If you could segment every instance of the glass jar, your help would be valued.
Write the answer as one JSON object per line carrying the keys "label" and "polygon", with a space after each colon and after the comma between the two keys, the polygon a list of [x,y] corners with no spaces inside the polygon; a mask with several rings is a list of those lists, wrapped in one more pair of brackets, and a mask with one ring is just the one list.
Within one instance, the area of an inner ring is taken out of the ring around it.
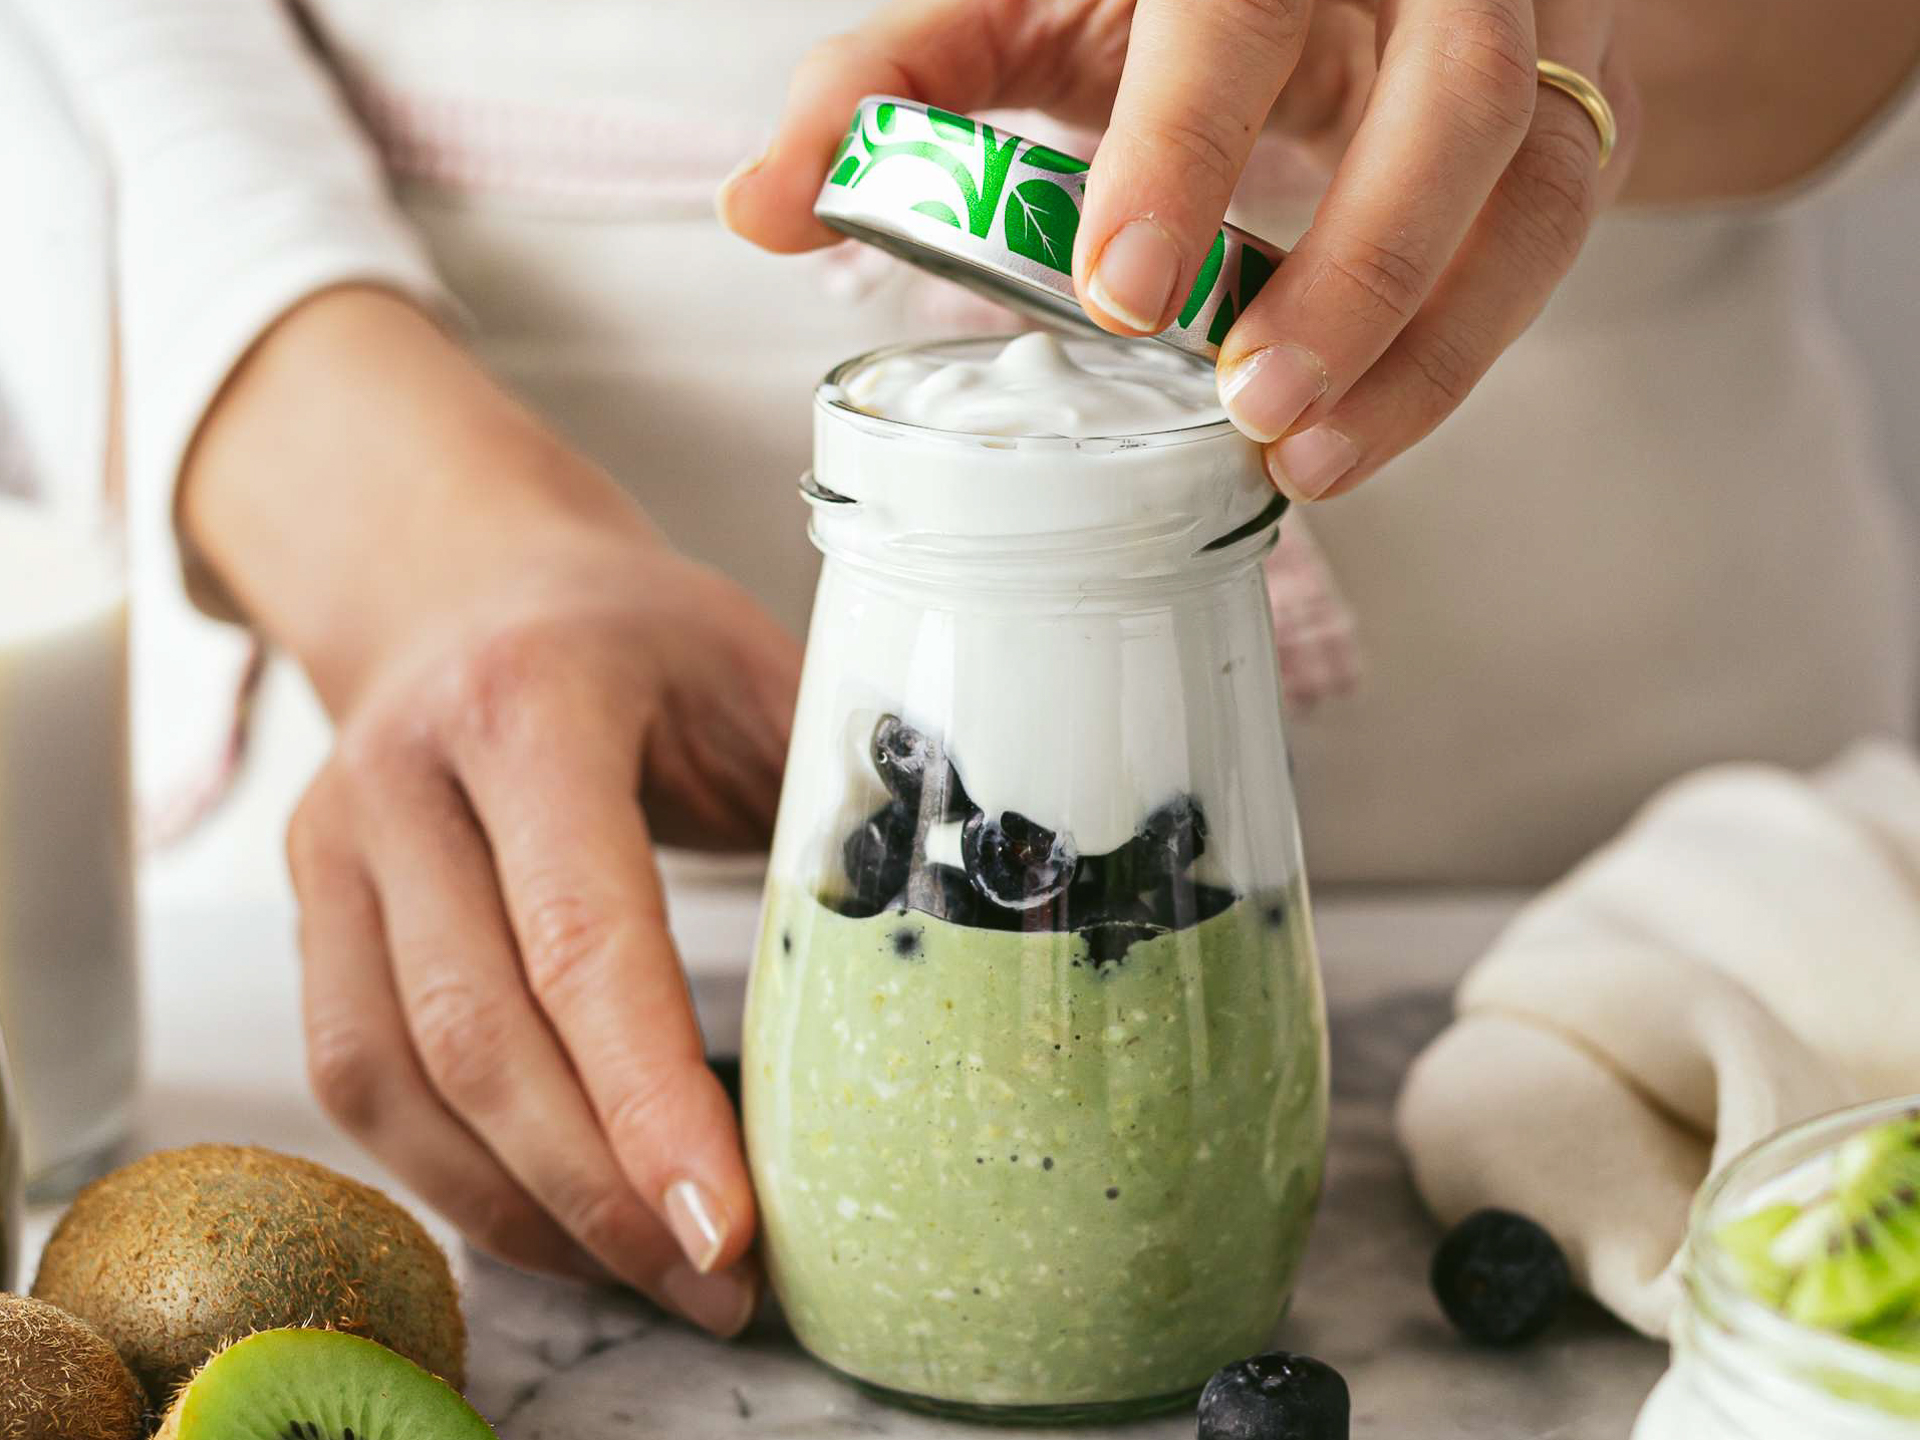
{"label": "glass jar", "polygon": [[1685,1293],[1673,1326],[1673,1363],[1638,1418],[1635,1440],[1920,1440],[1920,1360],[1831,1333],[1804,1327],[1749,1294],[1736,1261],[1715,1240],[1722,1228],[1767,1197],[1793,1198],[1801,1175],[1853,1134],[1912,1112],[1920,1096],[1853,1108],[1788,1129],[1733,1160],[1702,1190],[1690,1222],[1684,1275]]}
{"label": "glass jar", "polygon": [[[772,1281],[800,1343],[833,1368],[888,1398],[947,1413],[1025,1420],[1113,1419],[1183,1404],[1218,1366],[1266,1347],[1287,1301],[1321,1183],[1327,1108],[1326,1029],[1284,745],[1273,633],[1260,565],[1283,509],[1261,472],[1258,451],[1223,422],[1115,439],[983,438],[878,419],[849,405],[841,384],[888,350],[840,366],[817,393],[815,471],[803,485],[824,557],[746,1012],[745,1125]],[[976,360],[1003,342],[981,339],[915,351]]]}
{"label": "glass jar", "polygon": [[58,1199],[96,1172],[128,1130],[137,1079],[138,1017],[131,801],[126,544],[115,430],[111,203],[107,167],[8,6],[0,6],[0,134],[31,137],[24,143],[0,146],[0,192],[15,198],[0,264],[0,342],[0,1025],[12,1058],[22,1162],[35,1199]]}
{"label": "glass jar", "polygon": [[19,1137],[19,1123],[4,1043],[0,1038],[0,1294],[12,1293],[17,1285],[21,1251],[21,1224],[23,1171]]}

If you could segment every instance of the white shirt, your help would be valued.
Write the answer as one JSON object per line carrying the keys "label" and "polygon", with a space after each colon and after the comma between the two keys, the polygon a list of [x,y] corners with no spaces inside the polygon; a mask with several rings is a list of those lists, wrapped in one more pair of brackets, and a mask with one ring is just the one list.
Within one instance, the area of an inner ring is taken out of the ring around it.
{"label": "white shirt", "polygon": [[[310,7],[329,54],[321,60],[285,13],[261,0],[19,0],[79,109],[97,124],[116,171],[128,485],[142,523],[143,590],[172,585],[171,490],[185,444],[229,367],[276,316],[314,289],[351,278],[380,281],[466,313],[476,349],[564,431],[624,479],[680,545],[731,570],[792,624],[803,615],[813,571],[790,484],[805,463],[808,394],[826,366],[860,349],[943,326],[884,265],[764,256],[719,231],[709,197],[727,167],[755,148],[803,48],[866,10],[849,0],[409,0],[321,0]],[[1910,547],[1870,443],[1863,395],[1815,285],[1802,217],[1821,188],[1785,203],[1606,217],[1548,312],[1440,432],[1352,497],[1314,510],[1314,526],[1359,613],[1369,666],[1361,692],[1317,711],[1291,731],[1313,873],[1340,880],[1531,881],[1559,871],[1674,773],[1723,757],[1813,763],[1863,732],[1910,734],[1916,709]],[[1908,97],[1835,170],[1861,177],[1920,164],[1920,104]],[[1240,217],[1284,244],[1300,226],[1298,210],[1241,196]],[[178,605],[149,607],[143,630],[199,625]],[[338,76],[382,133],[382,157],[343,101]],[[625,166],[636,137],[649,134],[662,164]]]}

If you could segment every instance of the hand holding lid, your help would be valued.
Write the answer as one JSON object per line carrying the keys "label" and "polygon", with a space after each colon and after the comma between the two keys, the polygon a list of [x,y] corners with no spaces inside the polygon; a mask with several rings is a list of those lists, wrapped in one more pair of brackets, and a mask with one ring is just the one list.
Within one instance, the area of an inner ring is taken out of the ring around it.
{"label": "hand holding lid", "polygon": [[[1147,0],[1130,7],[1052,0],[1009,6],[986,0],[895,0],[858,31],[820,45],[796,73],[786,116],[768,152],[737,171],[720,193],[721,215],[740,234],[778,252],[816,248],[837,238],[812,208],[862,96],[909,94],[952,113],[1038,106],[1073,124],[1107,124],[1075,215],[1070,273],[1074,297],[1094,323],[1119,335],[1152,335],[1176,326],[1213,251],[1227,205],[1263,130],[1290,140],[1332,172],[1315,224],[1274,277],[1219,336],[1220,393],[1236,425],[1263,445],[1273,483],[1300,500],[1343,493],[1438,425],[1528,324],[1575,259],[1597,207],[1622,189],[1638,129],[1631,91],[1610,43],[1618,0],[1402,0],[1396,4],[1266,0],[1238,5]],[[1599,168],[1608,126],[1562,88],[1540,89],[1535,65],[1544,57],[1597,79],[1617,141],[1611,166]]]}

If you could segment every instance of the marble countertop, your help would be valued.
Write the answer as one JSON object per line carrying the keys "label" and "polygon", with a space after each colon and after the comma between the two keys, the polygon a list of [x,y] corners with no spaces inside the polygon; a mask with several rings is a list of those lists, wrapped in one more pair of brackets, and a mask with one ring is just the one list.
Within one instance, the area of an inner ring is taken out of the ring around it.
{"label": "marble countertop", "polygon": [[[1427,1294],[1424,1275],[1436,1231],[1414,1197],[1390,1132],[1390,1106],[1403,1066],[1444,1021],[1450,984],[1513,910],[1512,896],[1426,894],[1321,900],[1316,911],[1334,1035],[1334,1095],[1328,1188],[1295,1304],[1278,1343],[1319,1355],[1345,1373],[1354,1393],[1354,1440],[1625,1440],[1639,1404],[1665,1365],[1665,1352],[1585,1303],[1536,1345],[1512,1355],[1471,1350],[1455,1338]],[[522,1275],[460,1248],[445,1228],[431,1222],[460,1259],[473,1335],[472,1398],[508,1440],[803,1439],[841,1435],[962,1439],[979,1431],[896,1411],[863,1398],[810,1363],[770,1319],[731,1346],[706,1339],[633,1298]],[[305,1090],[297,1009],[297,965],[291,914],[274,908],[154,906],[146,918],[148,1076],[135,1143],[144,1149],[215,1139],[254,1142],[309,1156],[392,1189],[391,1181],[330,1128]],[[674,919],[715,1049],[733,1045],[755,898],[746,888],[677,902]],[[1130,1440],[1193,1436],[1190,1415],[1128,1426]],[[28,1264],[55,1215],[29,1213]]]}

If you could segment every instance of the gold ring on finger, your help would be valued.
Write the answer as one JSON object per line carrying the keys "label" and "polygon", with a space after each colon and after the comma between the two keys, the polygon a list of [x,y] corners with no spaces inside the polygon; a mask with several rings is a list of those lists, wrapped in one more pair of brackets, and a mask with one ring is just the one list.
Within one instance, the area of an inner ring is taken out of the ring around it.
{"label": "gold ring on finger", "polygon": [[1536,62],[1539,80],[1569,96],[1585,110],[1598,132],[1600,146],[1598,160],[1599,169],[1604,169],[1612,156],[1618,137],[1618,126],[1612,107],[1599,87],[1591,80],[1579,72],[1553,61],[1542,59]]}

